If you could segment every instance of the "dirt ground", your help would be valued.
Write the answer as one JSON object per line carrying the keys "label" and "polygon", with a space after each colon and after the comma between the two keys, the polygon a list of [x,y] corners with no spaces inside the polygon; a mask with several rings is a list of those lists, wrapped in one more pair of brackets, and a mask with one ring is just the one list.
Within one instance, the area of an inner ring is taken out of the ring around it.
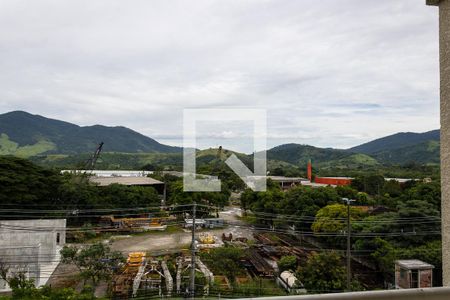
{"label": "dirt ground", "polygon": [[[185,232],[180,232],[165,234],[160,232],[150,233],[144,235],[124,237],[124,238],[112,242],[111,247],[112,249],[126,253],[135,251],[156,252],[164,253],[164,251],[171,252],[171,250],[188,248],[191,242],[191,232],[186,230]],[[224,232],[227,235],[232,232],[233,237],[244,237],[252,239],[252,231],[248,228],[239,227],[240,222],[237,217],[240,216],[240,209],[235,207],[231,207],[220,213],[220,217],[228,221],[232,221],[234,225],[219,229],[205,230],[198,231],[204,233],[210,233],[219,237],[220,238]]]}
{"label": "dirt ground", "polygon": [[76,289],[80,281],[75,274],[78,274],[78,269],[73,265],[66,264],[60,263],[51,276],[47,282],[46,285],[56,288],[71,287]]}
{"label": "dirt ground", "polygon": [[[130,252],[138,251],[151,252],[157,255],[174,252],[181,249],[188,249],[191,241],[191,232],[188,230],[173,232],[150,232],[147,234],[134,236],[130,235],[118,236],[110,242],[110,246],[114,250],[120,251],[126,254]],[[230,207],[219,213],[220,217],[226,221],[234,224],[224,228],[208,230],[199,230],[198,233],[209,233],[221,238],[222,233],[228,234],[232,233],[233,237],[245,237],[249,239],[253,239],[253,231],[249,228],[241,227],[242,223],[239,218],[241,215],[241,210],[236,207]],[[82,281],[77,276],[78,270],[74,265],[59,264],[46,284],[56,288],[63,287],[71,287],[78,291],[82,289]],[[105,294],[106,286],[99,286],[95,293],[100,296]]]}

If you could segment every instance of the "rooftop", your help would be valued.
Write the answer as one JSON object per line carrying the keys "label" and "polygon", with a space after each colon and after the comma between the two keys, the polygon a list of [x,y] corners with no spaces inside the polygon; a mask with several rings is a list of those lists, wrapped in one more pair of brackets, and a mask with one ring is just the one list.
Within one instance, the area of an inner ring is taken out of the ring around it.
{"label": "rooftop", "polygon": [[329,187],[327,186],[335,187],[336,185],[329,184],[317,183],[309,181],[302,181],[301,185],[305,186],[316,187]]}
{"label": "rooftop", "polygon": [[318,178],[322,178],[333,179],[348,179],[350,180],[355,178],[352,177],[345,177],[333,176],[329,176],[321,177],[323,176],[318,176]]}
{"label": "rooftop", "polygon": [[278,181],[282,181],[297,182],[308,181],[308,179],[300,177],[294,177],[276,176],[267,176],[267,178],[278,182]]}
{"label": "rooftop", "polygon": [[410,259],[412,260],[398,260],[397,259],[396,264],[405,269],[414,270],[426,269],[430,269],[434,268],[434,266],[430,264],[424,262],[420,260],[414,259]]}
{"label": "rooftop", "polygon": [[90,177],[90,182],[94,183],[100,186],[107,186],[113,184],[118,184],[130,186],[137,185],[137,186],[150,185],[157,185],[164,184],[164,183],[155,179],[148,177]]}

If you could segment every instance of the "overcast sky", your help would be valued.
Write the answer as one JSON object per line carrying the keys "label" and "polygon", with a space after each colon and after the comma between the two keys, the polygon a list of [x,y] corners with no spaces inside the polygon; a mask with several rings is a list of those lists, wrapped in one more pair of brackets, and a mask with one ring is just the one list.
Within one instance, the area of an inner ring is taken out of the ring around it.
{"label": "overcast sky", "polygon": [[[439,128],[438,18],[436,7],[427,7],[424,0],[210,0],[115,1],[111,0],[38,1],[0,0],[0,113],[15,110],[22,110],[83,125],[101,124],[111,126],[124,125],[167,144],[182,145],[182,113],[184,108],[252,108],[267,109],[268,147],[290,142],[340,148],[353,146],[375,138],[402,131],[421,132]],[[250,138],[226,140],[236,136],[232,125],[228,131],[222,123],[214,133],[214,125],[203,131],[203,147],[222,145],[250,153]]]}

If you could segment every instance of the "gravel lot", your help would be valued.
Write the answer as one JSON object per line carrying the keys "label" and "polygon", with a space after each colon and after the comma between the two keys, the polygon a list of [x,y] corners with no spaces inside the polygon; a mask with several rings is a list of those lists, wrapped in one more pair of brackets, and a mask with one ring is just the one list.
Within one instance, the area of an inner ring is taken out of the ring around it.
{"label": "gravel lot", "polygon": [[[111,249],[126,253],[136,251],[157,252],[172,251],[176,249],[180,249],[189,247],[191,240],[191,234],[188,230],[188,232],[165,233],[161,232],[151,232],[145,235],[126,237],[112,242]],[[238,227],[239,226],[229,226],[225,228],[209,230],[201,230],[200,232],[210,233],[219,237],[221,237],[223,233],[227,234],[232,233],[234,237],[244,237],[252,239],[252,233],[251,229]],[[220,213],[220,217],[228,221],[232,221],[235,223],[239,221],[236,217],[240,215],[240,208],[231,207]]]}

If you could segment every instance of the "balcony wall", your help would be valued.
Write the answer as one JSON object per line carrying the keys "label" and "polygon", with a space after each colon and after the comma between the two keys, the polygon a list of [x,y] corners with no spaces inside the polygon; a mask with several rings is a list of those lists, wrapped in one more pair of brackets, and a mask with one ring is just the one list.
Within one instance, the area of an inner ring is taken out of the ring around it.
{"label": "balcony wall", "polygon": [[263,300],[276,300],[280,299],[289,300],[357,300],[450,300],[450,288],[446,287],[440,287],[438,288],[416,289],[393,290],[381,291],[359,292],[332,294],[309,295],[299,296],[264,297],[254,299]]}

